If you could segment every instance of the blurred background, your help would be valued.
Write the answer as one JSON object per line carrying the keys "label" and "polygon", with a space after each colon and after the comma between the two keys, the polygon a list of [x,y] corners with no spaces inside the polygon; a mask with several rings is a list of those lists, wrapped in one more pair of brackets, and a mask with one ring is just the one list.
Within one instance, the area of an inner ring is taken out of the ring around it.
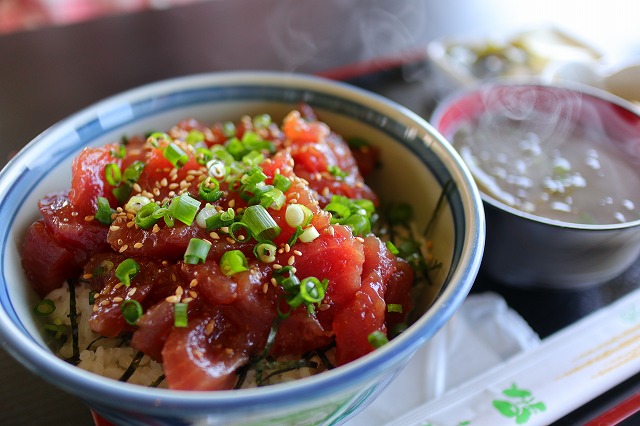
{"label": "blurred background", "polygon": [[[428,118],[433,106],[456,85],[445,81],[429,48],[434,43],[455,39],[484,43],[490,40],[503,40],[521,32],[553,27],[572,37],[578,44],[598,53],[597,66],[608,71],[640,60],[640,1],[620,0],[315,0],[0,0],[0,169],[12,155],[49,126],[91,104],[122,91],[162,79],[203,72],[254,69],[318,74],[347,80],[391,98]],[[34,376],[29,375],[6,354],[0,350],[0,409],[4,414],[0,423],[32,425],[46,424],[87,425],[92,423],[88,410],[81,402],[60,393]],[[531,291],[524,296],[505,288],[503,294],[542,338],[612,301],[622,293],[637,288],[640,266],[633,270],[622,291],[591,291],[557,294]],[[560,62],[574,58],[566,52],[546,46],[543,50]],[[35,398],[38,404],[23,404]]]}

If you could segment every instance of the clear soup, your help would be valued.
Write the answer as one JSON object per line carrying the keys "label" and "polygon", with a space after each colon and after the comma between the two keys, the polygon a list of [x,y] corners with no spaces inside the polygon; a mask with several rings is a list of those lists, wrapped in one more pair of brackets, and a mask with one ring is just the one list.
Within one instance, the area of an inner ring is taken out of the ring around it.
{"label": "clear soup", "polygon": [[452,142],[470,168],[481,190],[496,199],[519,210],[539,216],[565,222],[584,224],[616,224],[640,219],[640,130],[637,117],[631,120],[627,110],[567,90],[563,96],[537,88],[537,92],[525,91],[509,98],[483,98],[487,110],[476,118],[459,126],[452,138]]}

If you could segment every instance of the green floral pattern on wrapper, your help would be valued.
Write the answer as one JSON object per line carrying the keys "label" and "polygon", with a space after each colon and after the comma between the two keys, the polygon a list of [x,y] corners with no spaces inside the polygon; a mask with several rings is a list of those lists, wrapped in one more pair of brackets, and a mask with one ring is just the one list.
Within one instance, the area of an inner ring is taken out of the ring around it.
{"label": "green floral pattern on wrapper", "polygon": [[510,418],[514,418],[516,424],[520,425],[525,424],[530,420],[532,415],[546,410],[546,405],[542,402],[536,402],[530,391],[518,388],[515,383],[509,388],[502,391],[503,395],[509,398],[509,400],[496,399],[492,401],[493,406],[504,416]]}

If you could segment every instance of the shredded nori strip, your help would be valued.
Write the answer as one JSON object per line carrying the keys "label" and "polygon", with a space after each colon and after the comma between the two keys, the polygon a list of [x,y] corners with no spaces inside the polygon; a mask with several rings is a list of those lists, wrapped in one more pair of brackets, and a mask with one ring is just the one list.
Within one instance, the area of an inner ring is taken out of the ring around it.
{"label": "shredded nori strip", "polygon": [[165,379],[166,378],[165,374],[162,374],[153,382],[148,386],[150,387],[157,388]]}
{"label": "shredded nori strip", "polygon": [[335,367],[327,357],[325,352],[332,348],[336,344],[332,344],[324,348],[315,350],[315,353],[320,359],[325,368],[328,370],[335,368]]}
{"label": "shredded nori strip", "polygon": [[279,362],[270,362],[265,365],[261,373],[265,370],[270,370],[275,368],[275,370],[268,374],[264,378],[260,373],[260,379],[256,378],[257,386],[264,386],[269,379],[274,376],[287,372],[299,369],[305,367],[314,368],[318,368],[318,363],[305,359],[300,360]]}
{"label": "shredded nori strip", "polygon": [[138,367],[140,362],[144,356],[144,354],[142,351],[138,351],[133,358],[130,364],[127,369],[119,379],[119,381],[126,382],[135,372]]}
{"label": "shredded nori strip", "polygon": [[102,339],[107,338],[104,336],[100,336],[98,337],[88,344],[86,350],[91,350],[91,348],[93,345],[93,344]]}
{"label": "shredded nori strip", "polygon": [[426,238],[430,234],[432,226],[435,222],[438,215],[441,211],[444,202],[447,195],[451,192],[456,188],[453,180],[448,180],[444,185],[435,207],[430,219],[424,230],[423,234]]}
{"label": "shredded nori strip", "polygon": [[71,326],[72,344],[72,348],[73,354],[71,358],[67,359],[67,362],[77,366],[80,361],[80,356],[78,328],[78,324],[76,298],[75,290],[76,280],[69,280],[68,286],[69,290],[70,302],[70,310],[69,317]]}

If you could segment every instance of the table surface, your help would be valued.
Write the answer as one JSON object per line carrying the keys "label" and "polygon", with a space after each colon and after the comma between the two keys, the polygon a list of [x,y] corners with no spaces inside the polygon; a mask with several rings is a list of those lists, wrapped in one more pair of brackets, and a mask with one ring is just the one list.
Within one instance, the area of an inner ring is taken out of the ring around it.
{"label": "table surface", "polygon": [[[465,3],[465,12],[454,14],[456,2],[416,1],[381,2],[347,1],[305,2],[266,0],[224,0],[104,18],[90,22],[0,36],[0,167],[4,166],[10,155],[52,124],[88,105],[124,90],[169,77],[221,70],[262,69],[309,73],[322,73],[359,63],[367,63],[365,75],[349,75],[349,82],[384,95],[426,117],[445,91],[433,77],[433,71],[428,62],[420,61],[389,69],[389,62],[379,58],[402,60],[416,57],[432,39],[471,28],[481,31],[495,28],[495,20],[508,13],[507,2],[491,1],[504,7],[489,18],[475,1]],[[523,316],[541,337],[545,337],[637,288],[640,281],[640,264],[636,264],[622,276],[605,285],[580,290],[560,291],[515,288],[500,285],[480,275],[472,291],[492,290],[502,294],[510,305]],[[88,410],[82,403],[27,372],[4,352],[0,352],[0,413],[13,424],[91,425],[92,421]],[[561,420],[557,424],[582,423],[640,389],[638,378],[634,378]],[[625,39],[623,57],[640,53],[640,37]],[[522,13],[508,23],[512,25],[528,22]],[[548,18],[541,14],[541,22]]]}

